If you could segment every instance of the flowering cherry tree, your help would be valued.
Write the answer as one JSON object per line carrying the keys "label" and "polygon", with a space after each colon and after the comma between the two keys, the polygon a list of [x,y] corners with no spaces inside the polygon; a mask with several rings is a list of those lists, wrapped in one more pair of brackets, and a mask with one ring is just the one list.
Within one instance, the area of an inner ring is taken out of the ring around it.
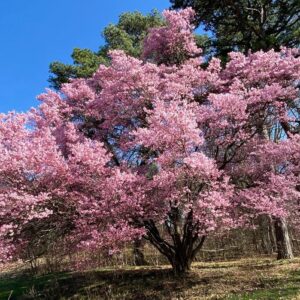
{"label": "flowering cherry tree", "polygon": [[[208,235],[218,234],[225,230],[246,224],[248,220],[262,214],[278,218],[288,218],[298,211],[299,187],[299,91],[300,58],[297,50],[283,49],[280,53],[275,51],[251,53],[247,56],[231,52],[229,61],[224,68],[218,59],[213,59],[203,68],[203,60],[193,38],[193,10],[188,9],[176,12],[165,11],[166,26],[151,29],[145,40],[143,55],[139,60],[117,50],[110,52],[110,66],[101,65],[91,78],[74,80],[64,85],[59,93],[50,90],[40,96],[41,106],[26,115],[1,116],[1,158],[0,181],[1,185],[0,242],[0,253],[6,258],[18,253],[16,248],[26,242],[21,232],[33,219],[42,222],[60,215],[68,215],[72,225],[66,233],[86,249],[102,248],[116,250],[123,244],[134,239],[145,238],[167,258],[177,275],[187,271]],[[57,199],[66,205],[57,210]],[[12,210],[13,203],[18,203],[18,208]]]}

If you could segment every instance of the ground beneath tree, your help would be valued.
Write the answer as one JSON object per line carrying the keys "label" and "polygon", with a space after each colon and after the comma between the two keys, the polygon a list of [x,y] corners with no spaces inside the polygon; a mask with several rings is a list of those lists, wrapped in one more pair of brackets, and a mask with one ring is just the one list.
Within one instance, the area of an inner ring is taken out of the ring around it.
{"label": "ground beneath tree", "polygon": [[140,300],[147,299],[151,300],[160,299],[256,299],[300,299],[300,259],[289,261],[277,261],[269,259],[246,259],[236,261],[212,263],[195,263],[191,273],[182,278],[174,278],[166,265],[158,268],[150,267],[130,267],[119,269],[105,269],[76,273],[72,272],[56,273],[40,276],[31,276],[24,271],[20,272],[5,270],[0,279],[0,299],[56,299],[129,299]]}

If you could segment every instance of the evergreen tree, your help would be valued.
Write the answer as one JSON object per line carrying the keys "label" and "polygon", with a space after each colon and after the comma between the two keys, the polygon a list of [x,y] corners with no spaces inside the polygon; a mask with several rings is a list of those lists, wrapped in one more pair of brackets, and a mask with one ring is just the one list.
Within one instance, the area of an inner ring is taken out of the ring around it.
{"label": "evergreen tree", "polygon": [[237,50],[246,53],[251,49],[253,51],[274,49],[279,50],[281,46],[292,47],[298,47],[300,39],[300,0],[241,0],[237,1],[225,0],[220,1],[200,0],[170,0],[174,9],[192,7],[196,12],[196,21],[197,25],[202,25],[205,29],[213,33],[212,44],[215,49],[216,54],[221,57],[225,57],[227,53],[233,50]]}
{"label": "evergreen tree", "polygon": [[51,86],[57,89],[64,83],[68,82],[69,78],[86,78],[91,76],[98,68],[100,64],[107,64],[109,60],[108,55],[109,50],[117,49],[122,50],[129,55],[136,57],[140,56],[141,52],[142,44],[149,28],[156,27],[162,25],[163,21],[159,13],[155,10],[145,16],[139,12],[129,12],[121,14],[117,24],[111,24],[106,27],[103,32],[105,43],[97,52],[87,49],[75,48],[71,56],[73,60],[73,64],[67,64],[57,61],[50,64],[50,70],[51,74],[49,80]]}

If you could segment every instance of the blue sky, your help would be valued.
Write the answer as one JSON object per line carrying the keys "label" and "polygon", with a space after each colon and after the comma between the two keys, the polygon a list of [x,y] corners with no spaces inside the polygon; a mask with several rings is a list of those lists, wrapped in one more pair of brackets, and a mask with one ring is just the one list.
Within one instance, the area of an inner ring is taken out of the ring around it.
{"label": "blue sky", "polygon": [[0,112],[7,112],[12,110],[23,111],[39,104],[35,97],[44,91],[48,84],[47,80],[49,76],[48,69],[50,62],[57,60],[67,63],[71,62],[70,55],[73,48],[77,47],[97,50],[99,45],[103,43],[101,32],[106,25],[117,22],[119,14],[126,11],[139,11],[146,13],[156,8],[160,11],[169,7],[170,3],[166,0],[129,1],[119,0],[84,0],[1,0],[0,6]]}

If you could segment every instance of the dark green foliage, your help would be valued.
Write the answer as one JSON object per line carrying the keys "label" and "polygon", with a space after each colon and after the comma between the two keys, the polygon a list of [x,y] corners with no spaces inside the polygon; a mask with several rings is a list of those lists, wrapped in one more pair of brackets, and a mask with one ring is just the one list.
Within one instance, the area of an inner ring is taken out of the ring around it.
{"label": "dark green foliage", "polygon": [[50,72],[54,75],[51,75],[49,79],[51,86],[58,89],[62,84],[68,82],[69,78],[76,78],[80,77],[80,78],[84,77],[85,78],[90,76],[96,71],[99,64],[103,63],[107,63],[107,59],[106,55],[104,56],[100,50],[98,54],[88,49],[83,49],[75,48],[71,56],[73,60],[73,65],[64,64],[56,61],[50,64]]}
{"label": "dark green foliage", "polygon": [[197,25],[202,24],[206,30],[211,31],[214,36],[212,43],[218,56],[224,57],[229,51],[236,50],[246,52],[251,49],[252,51],[273,49],[278,50],[280,46],[295,47],[299,47],[300,35],[300,0],[241,0],[237,1],[227,0],[218,1],[204,0],[170,0],[174,9],[189,7],[193,7],[197,14]]}
{"label": "dark green foliage", "polygon": [[163,21],[160,15],[157,11],[153,11],[153,12],[145,16],[138,12],[131,12],[122,14],[119,18],[118,24],[114,25],[110,25],[105,28],[103,33],[106,43],[106,47],[110,49],[117,49],[124,50],[128,54],[132,56],[136,57],[140,56],[142,48],[142,44],[145,37],[149,29],[150,28],[159,26],[163,25]]}
{"label": "dark green foliage", "polygon": [[209,36],[205,34],[201,35],[196,34],[195,37],[196,43],[198,47],[202,49],[202,55],[205,57],[210,58],[213,54],[213,50],[214,52],[212,41],[209,37]]}
{"label": "dark green foliage", "polygon": [[72,54],[73,64],[70,65],[59,62],[54,62],[50,64],[50,71],[52,74],[49,79],[51,86],[57,89],[64,83],[68,82],[69,78],[85,78],[91,76],[97,69],[100,64],[105,64],[109,62],[108,51],[112,49],[118,49],[123,50],[128,54],[135,57],[140,56],[143,40],[149,28],[159,26],[163,24],[163,20],[162,19],[157,11],[154,11],[146,16],[138,12],[131,12],[122,14],[119,18],[119,22],[116,24],[111,24],[106,27],[103,32],[103,36],[105,40],[105,45],[100,47],[99,52],[94,52],[88,49],[83,49],[75,48]]}

